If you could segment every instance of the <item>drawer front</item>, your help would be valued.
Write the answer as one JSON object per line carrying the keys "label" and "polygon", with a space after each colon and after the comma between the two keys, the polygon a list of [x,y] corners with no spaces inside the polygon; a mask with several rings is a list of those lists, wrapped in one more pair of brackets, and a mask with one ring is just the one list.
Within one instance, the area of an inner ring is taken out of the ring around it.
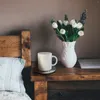
{"label": "drawer front", "polygon": [[48,100],[98,100],[99,97],[100,99],[100,90],[98,91],[89,90],[79,91],[74,91],[60,90],[48,90]]}
{"label": "drawer front", "polygon": [[77,81],[75,82],[49,82],[48,85],[48,100],[98,100],[99,97],[100,99],[100,81],[80,81],[82,82]]}

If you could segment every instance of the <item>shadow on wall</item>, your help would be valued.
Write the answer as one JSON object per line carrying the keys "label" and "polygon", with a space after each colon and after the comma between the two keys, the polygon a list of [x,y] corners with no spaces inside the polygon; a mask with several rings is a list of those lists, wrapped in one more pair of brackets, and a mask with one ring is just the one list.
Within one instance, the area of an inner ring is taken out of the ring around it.
{"label": "shadow on wall", "polygon": [[59,58],[62,50],[62,43],[61,42],[57,37],[54,31],[51,26],[50,21],[47,19],[43,20],[45,21],[40,22],[40,24],[34,25],[30,25],[34,27],[31,27],[32,37],[32,41],[31,39],[32,43],[32,53],[33,51],[32,55],[32,59],[35,60],[36,58],[37,51],[38,52],[42,51],[43,52],[48,51],[46,52],[51,52]]}
{"label": "shadow on wall", "polygon": [[29,29],[26,29],[22,27],[19,28],[18,28],[5,32],[1,33],[4,35],[1,36],[6,35],[20,35],[23,30],[25,31],[29,31]]}
{"label": "shadow on wall", "polygon": [[50,19],[46,19],[40,22],[39,20],[39,23],[36,22],[32,23],[28,24],[30,25],[22,26],[18,27],[14,29],[15,28],[11,28],[14,30],[11,30],[2,34],[6,35],[4,34],[9,35],[18,35],[22,32],[20,31],[26,30],[30,30],[31,32],[31,41],[32,57],[32,61],[36,61],[36,58],[37,52],[44,51],[51,52],[59,58],[62,50],[62,43],[57,37],[53,29],[52,28],[50,21]]}

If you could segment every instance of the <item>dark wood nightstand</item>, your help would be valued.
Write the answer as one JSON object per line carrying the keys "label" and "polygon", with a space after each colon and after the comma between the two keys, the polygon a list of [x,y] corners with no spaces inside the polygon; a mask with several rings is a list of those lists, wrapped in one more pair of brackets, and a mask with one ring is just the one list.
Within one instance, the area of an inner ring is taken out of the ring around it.
{"label": "dark wood nightstand", "polygon": [[57,70],[56,68],[56,72],[48,75],[44,75],[40,74],[37,73],[38,69],[37,70],[37,65],[34,61],[33,64],[31,76],[31,81],[34,82],[34,100],[47,100],[47,95],[48,95],[47,91],[48,85],[47,83],[50,81],[75,81],[73,82],[78,81],[89,81],[100,80],[100,69],[92,69],[94,70],[90,69],[85,69],[87,70],[79,68],[79,66],[75,66],[74,68],[66,68],[62,66],[64,65],[59,64],[56,66]]}

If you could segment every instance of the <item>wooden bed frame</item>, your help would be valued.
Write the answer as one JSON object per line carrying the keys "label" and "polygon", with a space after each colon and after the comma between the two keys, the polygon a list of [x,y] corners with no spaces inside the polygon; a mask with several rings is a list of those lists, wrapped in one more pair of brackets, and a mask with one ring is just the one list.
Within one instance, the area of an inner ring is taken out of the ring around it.
{"label": "wooden bed frame", "polygon": [[30,41],[30,31],[22,31],[20,36],[13,36],[15,35],[11,36],[0,36],[0,57],[20,57],[26,60],[25,68],[26,67],[30,67],[31,65],[31,56]]}

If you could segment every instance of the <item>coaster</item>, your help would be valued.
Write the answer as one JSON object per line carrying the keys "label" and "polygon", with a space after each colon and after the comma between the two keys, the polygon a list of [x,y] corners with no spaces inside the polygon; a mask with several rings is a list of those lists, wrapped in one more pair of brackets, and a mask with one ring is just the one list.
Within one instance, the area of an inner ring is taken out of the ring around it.
{"label": "coaster", "polygon": [[56,67],[52,67],[52,69],[48,71],[39,71],[40,74],[50,74],[56,71]]}

